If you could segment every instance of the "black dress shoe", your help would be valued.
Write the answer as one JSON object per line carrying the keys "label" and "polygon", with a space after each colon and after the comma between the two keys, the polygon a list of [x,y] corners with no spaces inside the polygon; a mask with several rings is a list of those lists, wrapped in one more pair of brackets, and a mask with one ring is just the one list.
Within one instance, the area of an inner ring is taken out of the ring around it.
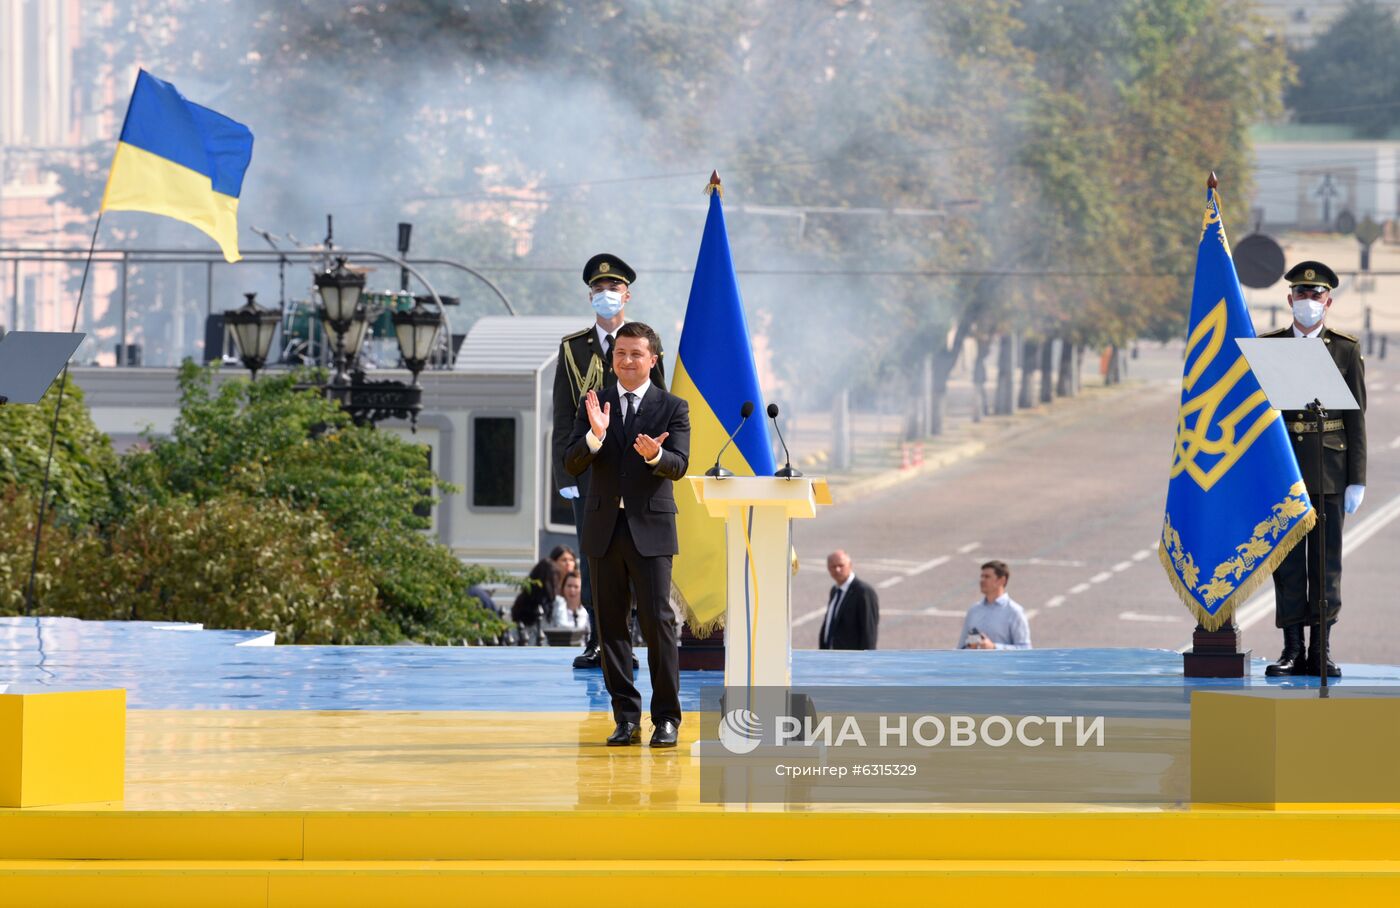
{"label": "black dress shoe", "polygon": [[614,732],[606,739],[607,746],[626,746],[634,744],[640,744],[641,736],[640,724],[620,720],[616,725]]}
{"label": "black dress shoe", "polygon": [[656,725],[650,741],[650,746],[656,748],[671,748],[677,746],[678,729],[676,723],[670,720],[664,720]]}
{"label": "black dress shoe", "polygon": [[[1304,669],[1297,673],[1315,677],[1320,676],[1318,654],[1315,650],[1309,653]],[[1340,668],[1329,656],[1326,661],[1327,678],[1338,678],[1342,676]]]}
{"label": "black dress shoe", "polygon": [[588,647],[578,656],[574,659],[572,664],[573,668],[580,669],[599,668],[601,665],[601,657],[599,649],[595,646]]}

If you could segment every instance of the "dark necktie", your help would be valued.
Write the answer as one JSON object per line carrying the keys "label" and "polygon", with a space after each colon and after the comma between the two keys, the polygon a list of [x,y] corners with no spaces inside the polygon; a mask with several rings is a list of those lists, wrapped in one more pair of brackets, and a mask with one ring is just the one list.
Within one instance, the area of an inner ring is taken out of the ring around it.
{"label": "dark necktie", "polygon": [[605,338],[604,360],[605,366],[605,371],[612,372],[612,365],[614,338],[612,334],[607,334]]}
{"label": "dark necktie", "polygon": [[633,431],[636,413],[636,395],[632,392],[626,392],[624,396],[627,402],[623,425],[624,436],[624,440],[630,442],[633,440]]}
{"label": "dark necktie", "polygon": [[822,638],[829,646],[830,642],[829,637],[839,603],[842,597],[841,588],[838,586],[832,586],[828,610],[822,631]]}

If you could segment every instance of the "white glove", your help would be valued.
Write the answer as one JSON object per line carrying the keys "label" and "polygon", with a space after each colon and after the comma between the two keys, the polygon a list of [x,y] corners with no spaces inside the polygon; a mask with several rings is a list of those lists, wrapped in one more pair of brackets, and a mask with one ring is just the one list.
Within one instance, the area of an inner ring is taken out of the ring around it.
{"label": "white glove", "polygon": [[579,497],[579,490],[577,486],[569,486],[571,487],[562,488],[559,493],[563,498],[571,500]]}
{"label": "white glove", "polygon": [[1364,485],[1351,484],[1347,486],[1344,493],[1344,510],[1346,514],[1352,514],[1356,512],[1362,504],[1364,497],[1365,489]]}

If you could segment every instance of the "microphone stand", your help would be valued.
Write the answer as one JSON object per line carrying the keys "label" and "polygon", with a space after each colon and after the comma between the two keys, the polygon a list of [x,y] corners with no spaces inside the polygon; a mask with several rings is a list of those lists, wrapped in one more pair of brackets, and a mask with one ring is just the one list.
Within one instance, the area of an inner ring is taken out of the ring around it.
{"label": "microphone stand", "polygon": [[767,410],[769,416],[772,420],[785,454],[785,465],[775,472],[774,476],[790,480],[803,476],[801,472],[792,466],[789,451],[781,432],[777,419],[779,412],[777,404],[770,404]]}
{"label": "microphone stand", "polygon": [[1319,698],[1329,698],[1328,679],[1328,601],[1326,589],[1327,567],[1327,528],[1324,460],[1325,448],[1323,443],[1325,411],[1318,398],[1306,406],[1316,422],[1317,454],[1316,485],[1317,491],[1318,562],[1320,576],[1317,580],[1315,597],[1318,617],[1317,634],[1318,662],[1320,682]]}

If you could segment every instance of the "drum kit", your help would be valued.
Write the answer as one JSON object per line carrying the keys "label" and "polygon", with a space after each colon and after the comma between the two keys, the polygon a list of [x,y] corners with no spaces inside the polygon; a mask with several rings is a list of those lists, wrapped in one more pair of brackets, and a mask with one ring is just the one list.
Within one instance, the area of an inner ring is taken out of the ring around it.
{"label": "drum kit", "polygon": [[[393,368],[399,366],[399,350],[393,323],[393,313],[410,310],[415,304],[415,297],[407,291],[385,292],[365,292],[360,296],[370,325],[356,362],[362,368]],[[334,352],[324,326],[320,321],[317,304],[308,300],[293,300],[288,302],[283,314],[281,362],[294,365],[325,365],[331,362]],[[449,364],[451,356],[450,332],[443,331],[438,336],[428,368],[441,367]],[[451,305],[455,300],[442,297],[444,305]]]}

